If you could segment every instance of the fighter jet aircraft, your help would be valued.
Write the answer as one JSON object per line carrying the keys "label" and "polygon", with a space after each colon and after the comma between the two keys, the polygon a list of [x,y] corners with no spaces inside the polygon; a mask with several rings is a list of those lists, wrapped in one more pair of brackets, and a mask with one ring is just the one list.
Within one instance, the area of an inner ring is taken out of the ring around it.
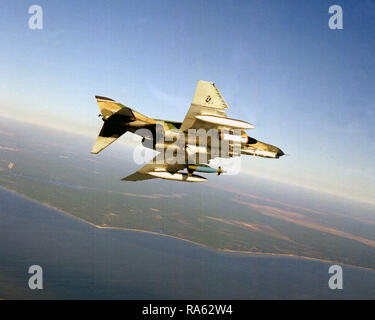
{"label": "fighter jet aircraft", "polygon": [[[194,172],[213,173],[220,175],[223,171],[220,167],[216,169],[209,166],[209,161],[215,158],[237,157],[241,155],[250,155],[268,158],[278,158],[284,155],[282,150],[272,145],[257,140],[247,135],[245,130],[254,129],[253,125],[245,121],[228,118],[225,110],[230,109],[213,82],[200,81],[199,80],[192,103],[182,123],[173,121],[159,120],[147,117],[111,99],[100,96],[95,96],[100,110],[100,116],[104,123],[91,153],[97,154],[107,147],[127,131],[142,136],[142,145],[160,152],[156,157],[151,161],[134,173],[121,180],[128,181],[146,180],[156,178],[189,182],[202,182],[207,178],[194,174]],[[202,142],[196,132],[206,134],[206,140]],[[200,162],[204,155],[204,162]],[[175,157],[178,152],[179,157]]]}

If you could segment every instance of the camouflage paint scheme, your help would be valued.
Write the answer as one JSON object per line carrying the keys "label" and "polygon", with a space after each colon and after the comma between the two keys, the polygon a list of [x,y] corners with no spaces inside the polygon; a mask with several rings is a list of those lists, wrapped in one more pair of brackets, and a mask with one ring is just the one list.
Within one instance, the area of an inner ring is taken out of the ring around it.
{"label": "camouflage paint scheme", "polygon": [[[240,153],[236,154],[229,154],[228,157],[243,155],[251,155],[269,158],[278,158],[284,155],[282,150],[272,145],[257,140],[248,136],[245,130],[255,127],[247,122],[228,118],[225,110],[229,108],[213,82],[198,81],[197,88],[191,105],[183,122],[177,122],[150,118],[124,105],[106,97],[95,96],[101,113],[100,115],[104,123],[91,153],[97,154],[107,147],[127,131],[143,136],[143,146],[156,150],[156,132],[161,129],[164,136],[175,136],[181,133],[186,133],[191,129],[208,131],[215,128],[220,142],[224,139],[222,132],[228,132],[232,134],[240,130],[241,134],[235,136],[241,140]],[[221,168],[215,169],[209,167],[207,163],[188,163],[171,165],[167,163],[159,164],[154,163],[156,156],[153,160],[135,173],[123,179],[127,181],[134,181],[158,178],[172,180],[192,182],[205,181],[204,177],[193,175],[194,171],[207,173],[211,172],[222,173]],[[207,143],[208,162],[211,158],[210,153],[210,139]],[[186,138],[184,149],[188,149],[189,143],[188,138]],[[187,168],[187,173],[178,172]]]}

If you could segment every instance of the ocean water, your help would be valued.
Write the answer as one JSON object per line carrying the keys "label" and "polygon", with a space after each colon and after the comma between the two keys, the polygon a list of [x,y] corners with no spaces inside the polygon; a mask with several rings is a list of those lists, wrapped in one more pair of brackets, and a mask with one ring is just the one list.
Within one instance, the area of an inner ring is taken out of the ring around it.
{"label": "ocean water", "polygon": [[[219,252],[174,238],[134,231],[100,229],[13,193],[0,187],[0,298],[11,299],[375,299],[375,272],[343,265],[344,285],[343,290],[330,290],[328,286],[329,275],[328,268],[332,264],[293,257],[261,255],[250,255]],[[28,268],[32,265],[39,265],[43,268],[44,290],[29,290],[28,285]]]}

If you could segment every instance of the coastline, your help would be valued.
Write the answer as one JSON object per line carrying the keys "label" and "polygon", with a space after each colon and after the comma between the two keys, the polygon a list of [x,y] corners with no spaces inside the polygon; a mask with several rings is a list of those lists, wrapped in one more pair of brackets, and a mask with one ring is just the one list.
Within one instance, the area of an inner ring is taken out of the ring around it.
{"label": "coastline", "polygon": [[337,261],[297,255],[293,254],[289,254],[262,252],[241,251],[222,248],[216,249],[201,243],[186,239],[175,236],[147,230],[127,228],[123,227],[104,227],[93,223],[76,216],[68,212],[53,206],[49,204],[40,202],[28,196],[18,192],[16,190],[4,187],[5,186],[0,185],[0,189],[7,191],[34,203],[45,207],[51,209],[76,220],[89,225],[98,229],[105,229],[112,230],[127,231],[150,234],[157,236],[162,236],[182,241],[207,249],[220,253],[241,255],[248,256],[260,256],[272,258],[289,258],[306,260],[319,262],[324,263],[338,264],[344,266],[355,268],[367,271],[375,272],[375,268],[366,267],[360,266],[344,263]]}

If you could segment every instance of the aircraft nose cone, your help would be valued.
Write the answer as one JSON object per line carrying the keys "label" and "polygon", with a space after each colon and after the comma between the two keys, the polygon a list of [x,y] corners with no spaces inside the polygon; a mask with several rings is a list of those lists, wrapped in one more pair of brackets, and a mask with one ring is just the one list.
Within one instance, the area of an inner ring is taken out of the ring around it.
{"label": "aircraft nose cone", "polygon": [[280,149],[278,149],[278,151],[276,155],[277,159],[278,158],[282,156],[286,154]]}

